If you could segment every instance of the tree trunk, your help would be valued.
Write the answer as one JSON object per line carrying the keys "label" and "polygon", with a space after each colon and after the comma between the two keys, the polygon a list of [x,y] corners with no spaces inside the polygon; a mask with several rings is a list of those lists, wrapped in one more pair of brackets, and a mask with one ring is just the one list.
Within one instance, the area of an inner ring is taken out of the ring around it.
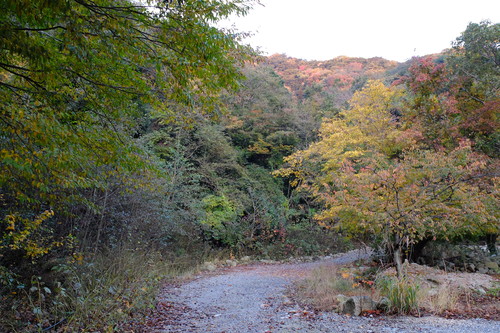
{"label": "tree trunk", "polygon": [[108,190],[106,187],[104,195],[104,200],[103,204],[99,223],[97,231],[97,235],[95,243],[94,253],[94,257],[96,255],[99,248],[99,244],[101,233],[103,229],[105,220],[105,215],[107,207],[106,208],[108,196]]}
{"label": "tree trunk", "polygon": [[486,237],[487,248],[489,251],[491,256],[492,255],[497,255],[496,242],[496,241],[498,234],[487,234]]}
{"label": "tree trunk", "polygon": [[394,262],[396,265],[397,273],[399,278],[402,278],[404,275],[403,269],[402,254],[402,250],[400,245],[398,244],[395,249],[394,252]]}
{"label": "tree trunk", "polygon": [[430,238],[425,238],[419,241],[411,247],[411,251],[409,257],[410,262],[417,262],[417,260],[421,255],[424,248],[427,243],[433,239]]}

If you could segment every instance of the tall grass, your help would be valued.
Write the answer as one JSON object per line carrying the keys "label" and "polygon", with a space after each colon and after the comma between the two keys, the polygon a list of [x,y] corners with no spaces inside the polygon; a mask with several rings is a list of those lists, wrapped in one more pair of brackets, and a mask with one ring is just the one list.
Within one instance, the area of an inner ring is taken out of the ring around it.
{"label": "tall grass", "polygon": [[68,287],[72,289],[68,294],[66,306],[73,311],[67,323],[79,327],[83,326],[88,328],[90,322],[100,323],[99,328],[105,328],[109,329],[121,320],[148,308],[153,306],[160,283],[164,279],[188,273],[196,269],[197,263],[188,258],[176,258],[172,261],[163,259],[162,254],[155,252],[140,252],[128,250],[113,255],[112,253],[99,256],[82,267],[73,268],[68,275],[71,279]]}
{"label": "tall grass", "polygon": [[376,286],[382,295],[388,298],[389,302],[389,311],[395,313],[402,314],[419,313],[419,294],[420,286],[406,277],[400,278],[394,277],[382,276],[376,280]]}

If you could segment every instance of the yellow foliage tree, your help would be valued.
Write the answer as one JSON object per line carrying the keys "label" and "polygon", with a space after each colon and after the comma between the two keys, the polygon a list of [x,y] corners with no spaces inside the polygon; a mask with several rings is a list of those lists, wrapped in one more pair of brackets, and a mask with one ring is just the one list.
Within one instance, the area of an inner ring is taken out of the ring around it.
{"label": "yellow foliage tree", "polygon": [[413,244],[425,238],[448,238],[468,234],[479,234],[498,231],[499,209],[494,205],[498,200],[498,179],[488,171],[495,168],[495,161],[473,152],[469,141],[464,141],[456,148],[449,152],[422,149],[418,144],[421,134],[399,118],[399,104],[402,91],[386,87],[379,81],[370,81],[364,89],[353,96],[350,109],[340,113],[338,118],[324,121],[320,131],[320,140],[305,150],[297,152],[286,159],[288,166],[277,171],[275,175],[295,177],[295,185],[307,191],[324,204],[324,209],[315,216],[322,224],[332,226],[353,234],[365,233],[382,235],[394,254],[394,259],[400,273],[403,252],[410,249]]}

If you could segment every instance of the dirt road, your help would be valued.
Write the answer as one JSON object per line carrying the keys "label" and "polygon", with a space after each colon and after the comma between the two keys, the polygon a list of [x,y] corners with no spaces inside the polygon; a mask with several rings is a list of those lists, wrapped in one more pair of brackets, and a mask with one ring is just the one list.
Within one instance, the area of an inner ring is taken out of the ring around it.
{"label": "dirt road", "polygon": [[255,333],[272,332],[386,332],[431,332],[496,333],[500,332],[500,322],[480,319],[468,320],[450,320],[434,317],[378,317],[372,318],[358,317],[354,318],[331,313],[313,313],[305,311],[288,299],[284,292],[293,281],[303,278],[314,268],[320,265],[337,265],[347,263],[368,256],[367,251],[351,251],[351,252],[311,263],[265,265],[260,263],[252,265],[237,267],[211,275],[203,275],[181,286],[166,288],[160,297],[160,303],[163,307],[162,327],[156,333],[179,332]]}

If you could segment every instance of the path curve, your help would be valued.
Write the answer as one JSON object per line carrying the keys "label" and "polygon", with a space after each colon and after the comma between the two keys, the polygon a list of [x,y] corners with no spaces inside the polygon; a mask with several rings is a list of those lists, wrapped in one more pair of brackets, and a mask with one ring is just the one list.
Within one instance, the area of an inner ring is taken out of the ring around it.
{"label": "path curve", "polygon": [[202,276],[176,288],[166,288],[160,297],[160,303],[167,307],[166,316],[163,321],[163,326],[157,333],[191,332],[236,333],[335,332],[397,332],[496,333],[500,332],[500,322],[481,319],[453,320],[434,317],[377,317],[373,318],[357,317],[349,317],[332,313],[315,314],[305,311],[284,296],[285,290],[292,282],[305,277],[310,270],[321,265],[336,265],[348,263],[369,256],[365,250],[356,250],[347,253],[310,263],[265,265],[257,264],[236,267],[216,275]]}

